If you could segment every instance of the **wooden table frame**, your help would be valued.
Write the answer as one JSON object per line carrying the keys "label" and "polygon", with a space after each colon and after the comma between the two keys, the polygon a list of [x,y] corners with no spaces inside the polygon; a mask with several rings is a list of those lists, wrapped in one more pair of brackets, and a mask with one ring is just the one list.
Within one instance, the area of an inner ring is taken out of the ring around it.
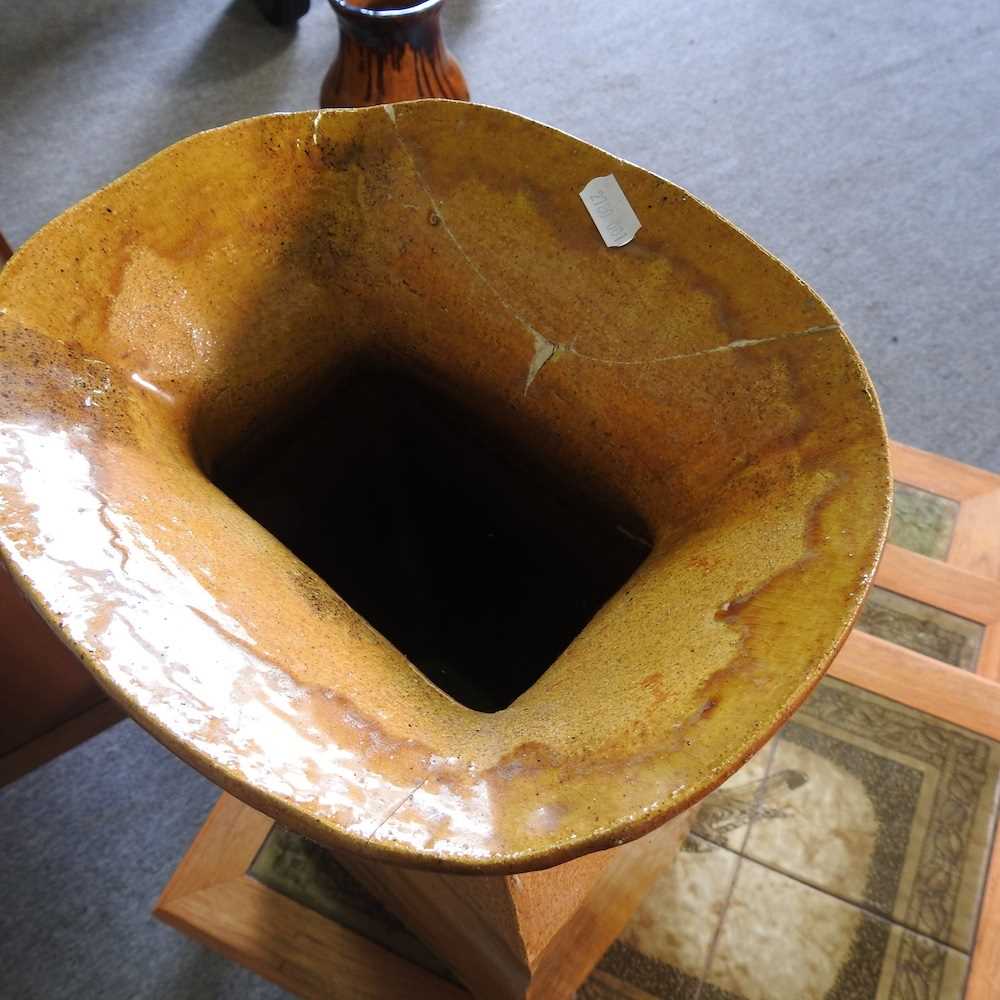
{"label": "wooden table frame", "polygon": [[330,998],[333,986],[340,984],[346,995],[359,1000],[400,1000],[419,997],[423,1000],[468,1000],[469,993],[350,930],[271,889],[247,874],[274,821],[223,793],[153,909],[156,917],[300,997]]}
{"label": "wooden table frame", "polygon": [[880,586],[984,625],[984,635],[975,671],[962,670],[855,629],[830,668],[831,675],[1000,741],[1000,576],[1000,476],[892,442],[890,454],[895,480],[959,502],[959,509],[950,550],[945,560],[936,560],[887,543],[874,583]]}

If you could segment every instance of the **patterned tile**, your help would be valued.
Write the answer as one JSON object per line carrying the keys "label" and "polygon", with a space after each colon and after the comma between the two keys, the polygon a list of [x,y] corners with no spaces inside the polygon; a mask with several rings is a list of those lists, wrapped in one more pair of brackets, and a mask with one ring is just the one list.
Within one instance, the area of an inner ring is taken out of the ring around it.
{"label": "patterned tile", "polygon": [[249,870],[251,876],[278,892],[346,927],[356,931],[400,955],[442,976],[454,978],[447,966],[383,906],[326,851],[299,835],[276,826],[272,828]]}
{"label": "patterned tile", "polygon": [[959,952],[872,916],[862,909],[743,858],[699,1000],[883,1000],[960,1000],[969,959]]}
{"label": "patterned tile", "polygon": [[849,901],[860,903],[884,917],[963,951],[970,950],[989,854],[1000,767],[1000,748],[994,742],[834,679],[826,678],[781,734],[769,775],[797,774],[771,802],[772,812],[753,819],[745,850],[746,856]]}
{"label": "patterned tile", "polygon": [[888,540],[892,543],[929,557],[942,560],[947,557],[960,505],[955,501],[903,483],[896,483],[892,518],[890,523]]}
{"label": "patterned tile", "polygon": [[654,885],[618,939],[605,955],[586,984],[578,993],[579,1000],[601,1000],[605,998],[669,997],[673,1000],[694,1000],[731,887],[739,859],[737,855],[693,834],[687,839],[673,866]]}
{"label": "patterned tile", "polygon": [[981,624],[874,585],[870,592],[857,623],[858,629],[965,670],[975,671],[985,629]]}
{"label": "patterned tile", "polygon": [[[1000,745],[834,679],[827,678],[783,730],[780,737],[708,799],[698,825],[671,868],[656,883],[577,995],[583,1000],[958,1000],[962,995],[991,841],[1000,768]],[[302,837],[274,828],[250,870],[252,875],[280,892],[432,970],[448,976],[447,969],[328,854]]]}
{"label": "patterned tile", "polygon": [[768,800],[773,793],[767,778],[768,763],[774,747],[768,745],[754,756],[738,771],[703,801],[692,827],[692,832],[705,840],[738,851],[742,848],[750,823],[750,818],[755,809],[766,809]]}

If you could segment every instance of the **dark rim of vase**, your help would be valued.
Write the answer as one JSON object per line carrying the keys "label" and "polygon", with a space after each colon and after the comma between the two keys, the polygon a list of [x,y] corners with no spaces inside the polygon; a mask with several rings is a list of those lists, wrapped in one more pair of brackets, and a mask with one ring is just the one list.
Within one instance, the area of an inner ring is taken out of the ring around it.
{"label": "dark rim of vase", "polygon": [[382,18],[389,19],[414,15],[428,12],[443,5],[444,0],[425,0],[421,2],[405,5],[405,0],[400,0],[401,6],[383,9],[361,6],[357,6],[349,0],[328,0],[336,13],[367,18]]}

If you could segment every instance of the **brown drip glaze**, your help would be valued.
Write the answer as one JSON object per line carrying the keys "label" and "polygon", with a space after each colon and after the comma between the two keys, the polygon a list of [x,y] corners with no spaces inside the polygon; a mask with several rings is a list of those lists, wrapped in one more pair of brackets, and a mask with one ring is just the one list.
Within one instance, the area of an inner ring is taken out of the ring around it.
{"label": "brown drip glaze", "polygon": [[440,98],[467,101],[470,94],[459,64],[445,44],[439,18],[445,0],[426,0],[420,3],[371,3],[363,5],[343,0],[329,0],[338,18],[340,39],[338,52],[324,79],[320,95],[320,106],[326,108],[350,108],[426,98]]}

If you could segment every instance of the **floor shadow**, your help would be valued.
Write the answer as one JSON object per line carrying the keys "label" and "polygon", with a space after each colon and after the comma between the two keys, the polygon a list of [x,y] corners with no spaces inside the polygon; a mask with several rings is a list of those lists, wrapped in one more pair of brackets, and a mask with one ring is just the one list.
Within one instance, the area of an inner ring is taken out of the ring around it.
{"label": "floor shadow", "polygon": [[297,24],[279,27],[269,23],[252,0],[231,0],[213,28],[177,75],[178,83],[192,87],[221,82],[238,78],[279,56],[296,38]]}
{"label": "floor shadow", "polygon": [[148,10],[127,0],[110,0],[96,9],[82,10],[68,4],[58,17],[31,17],[25,13],[13,12],[8,16],[21,19],[15,31],[11,28],[11,35],[17,39],[17,45],[0,46],[3,50],[0,62],[0,82],[6,91],[22,84],[29,91],[32,86],[32,78],[42,75],[54,63],[64,63],[99,40],[119,34],[126,34],[131,26],[148,20]]}

